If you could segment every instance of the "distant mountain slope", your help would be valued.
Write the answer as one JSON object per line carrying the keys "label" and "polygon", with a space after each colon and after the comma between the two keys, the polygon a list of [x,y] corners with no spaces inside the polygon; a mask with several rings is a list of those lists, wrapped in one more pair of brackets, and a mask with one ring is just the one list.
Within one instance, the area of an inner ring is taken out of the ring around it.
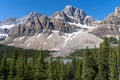
{"label": "distant mountain slope", "polygon": [[[17,27],[17,25],[25,24],[30,21],[33,20],[38,19],[41,15],[41,14],[34,12],[31,13],[26,16],[19,19],[15,18],[9,18],[6,20],[1,22],[0,25],[0,34],[5,34],[6,35],[10,34],[12,30],[16,27]],[[0,35],[1,38],[5,37],[4,38],[5,40],[6,36],[2,35]]]}
{"label": "distant mountain slope", "polygon": [[89,34],[89,33],[85,31],[86,32],[81,31],[70,33],[65,33],[59,34],[59,31],[51,31],[53,32],[49,35],[43,34],[44,33],[36,34],[33,36],[26,36],[18,37],[14,39],[13,38],[9,38],[1,42],[10,46],[12,46],[28,49],[32,49],[39,50],[41,49],[53,51],[57,51],[59,52],[55,52],[59,54],[54,54],[54,56],[62,56],[74,51],[75,50],[80,49],[84,49],[88,47],[91,48],[97,47],[97,49],[102,41],[102,39],[99,39],[101,38],[94,36],[96,35]]}
{"label": "distant mountain slope", "polygon": [[96,35],[101,37],[104,36],[120,36],[120,8],[116,8],[114,13],[111,14],[104,20],[99,24],[98,23],[98,28],[92,31],[92,33]]}

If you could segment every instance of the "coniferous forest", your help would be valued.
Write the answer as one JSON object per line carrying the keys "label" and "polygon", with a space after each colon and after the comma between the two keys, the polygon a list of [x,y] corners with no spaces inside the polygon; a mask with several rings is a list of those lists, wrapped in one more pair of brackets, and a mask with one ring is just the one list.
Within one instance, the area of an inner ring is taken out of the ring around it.
{"label": "coniferous forest", "polygon": [[120,80],[120,44],[119,42],[117,47],[114,47],[110,46],[110,44],[108,38],[104,38],[104,42],[102,43],[101,44],[99,49],[96,48],[91,50],[91,49],[86,48],[86,50],[82,51],[82,53],[78,51],[73,54],[83,54],[81,55],[72,55],[74,56],[70,57],[71,61],[69,61],[65,62],[64,59],[58,58],[54,58],[48,55],[48,52],[42,50],[38,52],[32,51],[35,52],[31,55],[33,56],[28,56],[28,54],[26,52],[22,51],[17,51],[16,49],[12,52],[12,56],[9,56],[8,58],[8,52],[4,51],[4,53],[1,53],[0,58],[0,80]]}

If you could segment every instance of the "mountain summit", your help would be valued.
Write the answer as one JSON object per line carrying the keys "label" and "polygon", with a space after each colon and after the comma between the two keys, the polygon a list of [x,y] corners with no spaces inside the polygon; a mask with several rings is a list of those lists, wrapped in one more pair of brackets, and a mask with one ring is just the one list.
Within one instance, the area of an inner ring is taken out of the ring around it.
{"label": "mountain summit", "polygon": [[115,10],[115,15],[120,15],[120,7],[117,7]]}
{"label": "mountain summit", "polygon": [[81,9],[76,8],[70,5],[67,5],[64,9],[63,11],[58,12],[54,14],[53,15],[51,18],[56,18],[61,19],[68,23],[83,24],[81,25],[93,26],[93,24],[97,22],[95,19],[90,16],[86,15],[86,13]]}

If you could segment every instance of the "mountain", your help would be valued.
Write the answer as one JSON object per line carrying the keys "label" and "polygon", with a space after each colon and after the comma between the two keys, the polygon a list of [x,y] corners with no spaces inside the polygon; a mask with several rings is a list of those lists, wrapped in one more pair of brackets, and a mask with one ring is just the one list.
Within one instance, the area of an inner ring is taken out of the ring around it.
{"label": "mountain", "polygon": [[17,20],[17,18],[8,18],[8,19],[0,23],[0,25],[8,25],[15,24],[15,23]]}
{"label": "mountain", "polygon": [[[32,12],[30,13],[26,16],[19,19],[17,18],[9,18],[6,20],[1,22],[0,25],[0,40],[2,40],[6,38],[8,35],[9,34],[10,34],[12,30],[16,27],[18,26],[16,25],[21,25],[22,23],[22,25],[27,23],[28,22],[39,18],[42,14],[40,14],[36,12]],[[1,39],[1,38],[2,38],[3,39]]]}
{"label": "mountain", "polygon": [[[77,9],[79,8],[75,8],[71,6],[66,6],[64,10],[56,13],[51,16],[52,17],[47,17],[47,16],[36,13],[33,12],[29,14],[29,15],[22,18],[17,21],[21,21],[18,23],[22,22],[26,22],[24,23],[22,23],[15,26],[18,26],[13,29],[12,30],[9,36],[16,38],[17,37],[26,35],[27,36],[32,36],[39,33],[45,33],[50,34],[52,29],[53,30],[60,31],[60,33],[70,33],[81,30],[82,29],[87,29],[92,28],[94,23],[97,23],[97,21],[91,17],[86,15],[84,11],[82,10]],[[60,16],[61,15],[63,16]]]}
{"label": "mountain", "polygon": [[20,24],[25,23],[26,23],[30,21],[32,21],[39,18],[39,17],[43,15],[37,12],[32,12],[30,13],[26,16],[19,19],[18,20],[16,23],[22,23]]}
{"label": "mountain", "polygon": [[99,24],[98,23],[98,28],[92,31],[92,33],[96,35],[101,37],[104,36],[120,36],[120,7],[116,8],[115,7],[115,12],[111,14]]}
{"label": "mountain", "polygon": [[67,5],[64,10],[56,13],[51,16],[51,18],[60,19],[60,20],[64,20],[64,22],[70,23],[74,23],[78,24],[79,23],[83,25],[92,26],[95,22],[96,24],[96,20],[90,16],[89,16],[81,9],[76,8],[70,5]]}
{"label": "mountain", "polygon": [[[70,5],[68,5],[63,9],[65,10],[54,13],[50,18],[51,20],[55,26],[59,26],[54,28],[59,28],[58,27],[63,30],[60,30],[63,32],[72,32],[76,31],[80,29],[87,29],[91,28],[97,24],[98,23],[97,20],[96,20],[90,16],[89,16],[82,10],[74,7]],[[63,24],[65,23],[67,25],[73,26],[68,28],[64,31],[62,31],[67,27],[63,27],[61,28],[58,23]],[[56,29],[58,30],[60,29]]]}
{"label": "mountain", "polygon": [[[29,21],[34,20],[39,18],[42,14],[40,14],[36,12],[32,12],[30,13],[26,16],[19,19],[20,18],[9,18],[4,21],[0,22],[0,28],[6,28],[6,27],[1,27],[6,25],[8,26],[11,25],[16,25],[21,24],[25,23],[24,24],[28,22]],[[8,27],[7,28],[11,28],[12,27]]]}
{"label": "mountain", "polygon": [[[32,49],[39,50],[41,49],[53,51],[58,51],[58,54],[53,56],[55,56],[66,55],[65,53],[68,53],[73,51],[77,49],[83,49],[87,47],[91,48],[98,47],[99,47],[99,44],[103,41],[100,38],[90,33],[89,32],[88,30],[95,28],[98,23],[98,21],[93,18],[92,17],[87,15],[83,10],[82,10],[69,5],[65,7],[64,10],[60,11],[55,13],[49,17],[46,17],[48,16],[33,12],[22,18],[15,20],[14,28],[13,26],[8,34],[8,37],[4,40],[0,42],[0,43],[11,46],[19,47],[28,49]],[[62,54],[63,53],[65,54]]]}

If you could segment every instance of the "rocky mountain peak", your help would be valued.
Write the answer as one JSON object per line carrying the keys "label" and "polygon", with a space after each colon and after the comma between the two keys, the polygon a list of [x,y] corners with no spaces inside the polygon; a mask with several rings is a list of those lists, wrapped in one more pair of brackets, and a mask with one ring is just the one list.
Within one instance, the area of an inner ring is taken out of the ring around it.
{"label": "rocky mountain peak", "polygon": [[26,16],[21,18],[21,19],[18,20],[18,22],[24,23],[35,20],[36,19],[41,18],[39,17],[43,15],[41,14],[36,12],[32,12],[30,13]]}
{"label": "rocky mountain peak", "polygon": [[73,6],[72,5],[68,5],[64,8],[66,9],[73,8]]}
{"label": "rocky mountain peak", "polygon": [[86,16],[85,12],[82,10],[77,8],[70,5],[67,5],[63,11],[65,12],[63,13],[65,13],[69,16],[80,17],[81,15]]}
{"label": "rocky mountain peak", "polygon": [[115,15],[120,15],[120,7],[116,7],[118,8],[115,8]]}
{"label": "rocky mountain peak", "polygon": [[98,22],[93,18],[87,15],[86,14],[82,9],[79,9],[70,5],[67,5],[64,9],[63,11],[60,11],[56,13],[51,16],[52,21],[53,20],[55,20],[51,22],[53,22],[56,20],[61,20],[65,22],[65,23],[69,23],[71,26],[71,23],[79,24],[84,25],[91,26],[95,26],[93,24]]}
{"label": "rocky mountain peak", "polygon": [[17,20],[17,18],[9,18],[4,21],[0,23],[2,24],[0,25],[8,25],[15,24],[15,23]]}
{"label": "rocky mountain peak", "polygon": [[41,14],[37,12],[32,12],[30,13],[29,13],[28,17],[36,17],[37,18],[41,16],[43,14]]}
{"label": "rocky mountain peak", "polygon": [[67,5],[63,11],[68,15],[71,16],[73,16],[75,9],[75,8],[70,5]]}

